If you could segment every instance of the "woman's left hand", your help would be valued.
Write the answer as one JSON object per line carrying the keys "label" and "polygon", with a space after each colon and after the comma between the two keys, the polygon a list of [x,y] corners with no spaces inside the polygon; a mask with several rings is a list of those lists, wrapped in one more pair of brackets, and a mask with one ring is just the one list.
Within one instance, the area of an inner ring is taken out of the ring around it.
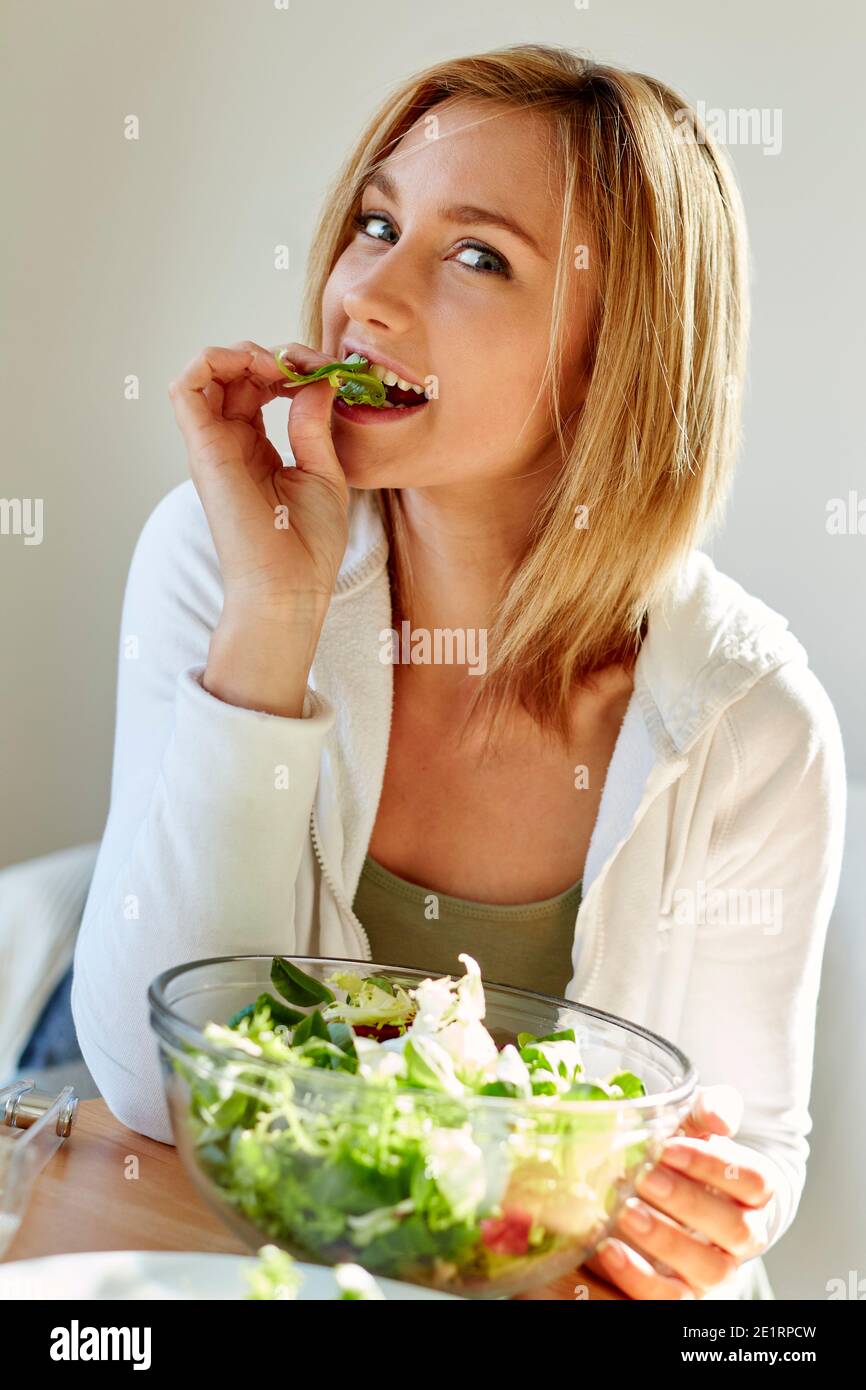
{"label": "woman's left hand", "polygon": [[666,1143],[657,1163],[639,1178],[635,1186],[638,1196],[627,1201],[618,1216],[614,1238],[604,1241],[587,1266],[633,1299],[660,1300],[709,1297],[733,1275],[738,1265],[767,1249],[767,1227],[775,1203],[774,1178],[760,1153],[731,1139],[741,1123],[743,1104],[741,1093],[729,1085],[701,1088],[682,1129]]}

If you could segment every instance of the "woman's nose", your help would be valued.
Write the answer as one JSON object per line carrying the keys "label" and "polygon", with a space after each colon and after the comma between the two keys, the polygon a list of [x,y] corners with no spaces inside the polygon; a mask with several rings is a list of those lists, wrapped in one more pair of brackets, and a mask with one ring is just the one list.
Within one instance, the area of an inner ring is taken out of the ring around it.
{"label": "woman's nose", "polygon": [[392,252],[378,264],[354,281],[343,295],[343,308],[347,317],[356,322],[369,324],[378,328],[385,327],[394,332],[403,333],[411,326],[414,316],[411,296],[408,286],[404,284],[400,268],[390,264],[395,258]]}

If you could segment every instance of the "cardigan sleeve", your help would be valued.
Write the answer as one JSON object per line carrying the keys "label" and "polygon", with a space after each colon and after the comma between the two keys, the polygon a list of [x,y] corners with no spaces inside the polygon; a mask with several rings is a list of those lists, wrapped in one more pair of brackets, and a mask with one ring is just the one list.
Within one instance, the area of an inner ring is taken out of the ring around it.
{"label": "cardigan sleeve", "polygon": [[128,1127],[164,1142],[172,1142],[155,1037],[150,1028],[146,989],[161,970],[198,958],[223,954],[292,952],[294,885],[306,838],[325,736],[334,722],[334,712],[324,699],[307,689],[302,717],[295,719],[233,706],[208,693],[201,684],[212,632],[221,611],[221,581],[207,521],[191,481],[165,496],[145,522],[132,558],[123,601],[110,807],[74,953],[72,1009],[82,1054],[109,1108]]}
{"label": "cardigan sleeve", "polygon": [[796,660],[761,678],[743,699],[723,714],[719,734],[725,745],[729,793],[719,811],[708,863],[705,906],[697,929],[684,1024],[683,1048],[700,1061],[701,1083],[729,1082],[742,1092],[746,1106],[736,1140],[761,1152],[778,1175],[777,1193],[769,1211],[768,1238],[773,1245],[794,1220],[805,1181],[811,1125],[809,1110],[817,1004],[824,943],[840,877],[846,805],[846,777],[841,733],[830,698],[805,663]]}

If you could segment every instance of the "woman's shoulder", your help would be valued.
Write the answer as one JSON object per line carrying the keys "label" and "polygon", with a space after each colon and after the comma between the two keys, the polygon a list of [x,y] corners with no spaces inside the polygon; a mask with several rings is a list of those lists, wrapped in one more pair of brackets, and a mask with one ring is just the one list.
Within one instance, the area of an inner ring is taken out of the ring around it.
{"label": "woman's shoulder", "polygon": [[155,503],[143,522],[136,547],[147,549],[167,549],[169,553],[187,551],[191,546],[194,554],[204,551],[215,553],[206,515],[192,478],[187,478],[172,488]]}
{"label": "woman's shoulder", "polygon": [[804,779],[824,785],[830,796],[844,796],[845,768],[841,731],[831,697],[810,664],[807,649],[792,630],[788,618],[722,570],[704,552],[693,549],[657,615],[651,614],[649,646],[643,665],[644,677],[668,730],[680,750],[695,746],[703,735],[709,742],[710,773],[718,773],[717,786],[726,786],[736,798],[774,782],[778,790],[803,786]]}
{"label": "woman's shoulder", "polygon": [[136,611],[156,615],[182,614],[211,628],[216,624],[222,608],[223,590],[220,566],[207,519],[192,478],[177,485],[156,502],[141,526],[131,558],[126,586],[125,605],[131,621]]}
{"label": "woman's shoulder", "polygon": [[788,618],[730,576],[717,569],[707,556],[701,557],[702,588],[712,594],[715,610],[724,616],[718,634],[722,659],[749,673],[750,679],[741,697],[730,706],[730,717],[741,728],[759,729],[770,742],[782,740],[812,751],[817,743],[841,744],[840,728],[831,697],[811,665],[807,647],[792,629]]}
{"label": "woman's shoulder", "polygon": [[713,744],[724,745],[726,759],[734,767],[740,795],[761,795],[773,787],[780,810],[784,797],[811,794],[844,808],[846,776],[843,736],[831,696],[810,663],[806,646],[791,629],[788,619],[726,575],[716,571],[710,582],[730,603],[721,639],[722,664],[733,663],[742,681],[741,692],[724,710]]}
{"label": "woman's shoulder", "polygon": [[802,775],[817,763],[821,764],[830,783],[838,790],[843,789],[846,781],[844,746],[838,717],[829,694],[805,657],[791,657],[758,679],[742,697],[726,711],[725,723],[745,769],[750,767],[755,778],[768,776],[774,768],[785,765]]}

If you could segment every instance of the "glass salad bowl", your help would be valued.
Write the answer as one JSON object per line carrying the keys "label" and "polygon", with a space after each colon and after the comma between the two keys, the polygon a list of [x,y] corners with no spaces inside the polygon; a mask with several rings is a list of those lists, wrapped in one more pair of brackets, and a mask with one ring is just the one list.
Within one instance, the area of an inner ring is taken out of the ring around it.
{"label": "glass salad bowl", "polygon": [[330,1265],[350,1261],[378,1274],[470,1297],[507,1297],[547,1283],[585,1261],[612,1227],[619,1207],[687,1114],[698,1078],[680,1050],[640,1026],[561,999],[482,981],[474,959],[461,954],[466,976],[433,979],[423,971],[349,959],[248,955],[195,961],[164,972],[150,985],[149,1000],[176,1145],[196,1187],[229,1227],[255,1250],[267,1241],[308,1262]]}

